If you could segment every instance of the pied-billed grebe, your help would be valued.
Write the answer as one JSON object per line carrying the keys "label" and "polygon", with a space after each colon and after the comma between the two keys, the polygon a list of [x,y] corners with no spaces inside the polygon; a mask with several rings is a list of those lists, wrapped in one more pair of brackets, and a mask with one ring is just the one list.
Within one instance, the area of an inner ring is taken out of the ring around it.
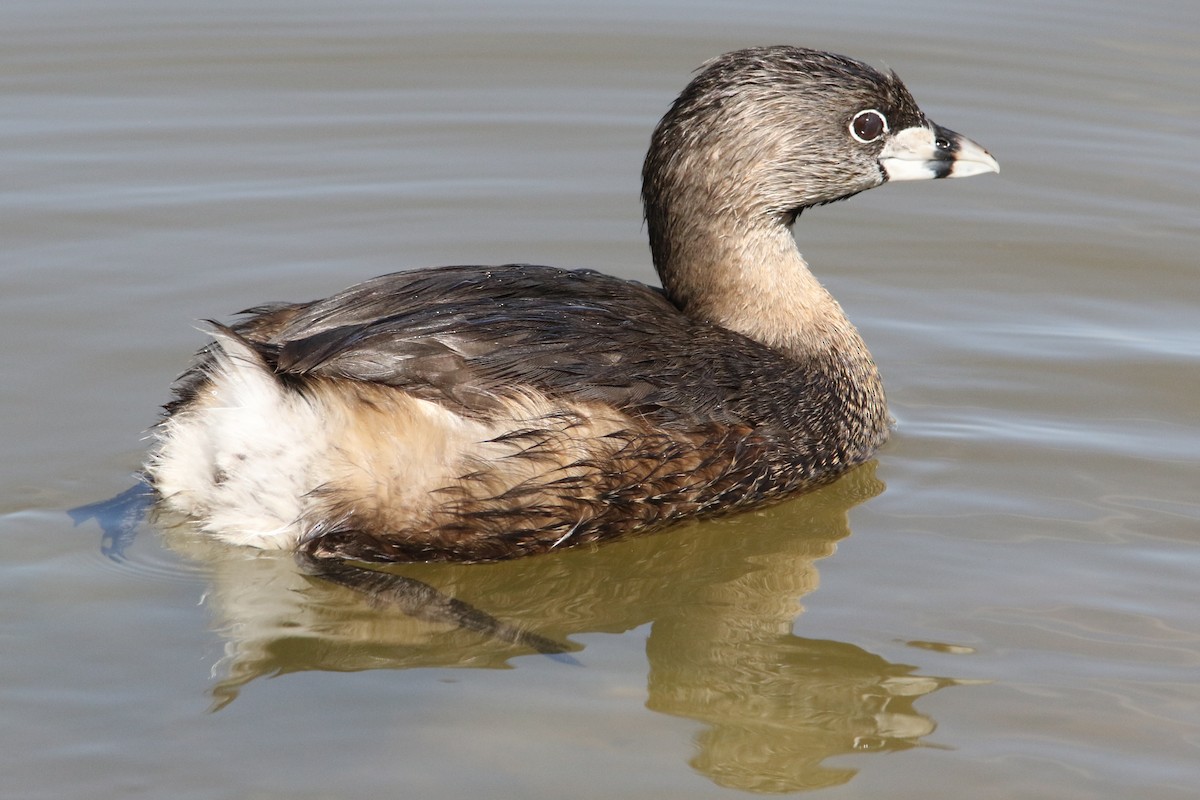
{"label": "pied-billed grebe", "polygon": [[180,381],[156,433],[147,471],[165,506],[192,516],[203,530],[229,542],[370,561],[443,560],[483,561],[543,552],[661,526],[677,519],[752,506],[828,482],[869,457],[888,437],[889,419],[876,364],[838,304],[811,274],[790,233],[800,211],[892,181],[974,175],[999,169],[980,146],[928,120],[898,78],[836,54],[782,46],[735,51],[708,62],[657,125],[643,169],[643,198],[652,254],[663,290],[593,272],[527,265],[443,267],[381,276],[318,302],[257,307],[236,325],[212,327],[215,338]]}

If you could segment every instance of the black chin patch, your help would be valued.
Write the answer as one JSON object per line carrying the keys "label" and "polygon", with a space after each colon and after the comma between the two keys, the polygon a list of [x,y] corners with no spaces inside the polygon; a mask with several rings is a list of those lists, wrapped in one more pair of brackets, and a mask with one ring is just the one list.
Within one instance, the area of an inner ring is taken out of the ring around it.
{"label": "black chin patch", "polygon": [[939,159],[928,164],[932,171],[934,179],[940,179],[949,177],[954,168],[955,162],[954,157],[944,159]]}

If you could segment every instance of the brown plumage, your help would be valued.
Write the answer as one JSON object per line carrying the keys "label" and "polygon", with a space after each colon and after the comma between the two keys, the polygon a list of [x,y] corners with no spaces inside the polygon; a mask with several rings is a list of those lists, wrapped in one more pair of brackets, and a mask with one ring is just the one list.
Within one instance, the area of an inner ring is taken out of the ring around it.
{"label": "brown plumage", "polygon": [[232,327],[214,326],[216,337],[176,387],[147,470],[166,504],[195,516],[201,528],[229,541],[360,560],[491,560],[535,553],[652,529],[678,519],[749,507],[827,482],[869,457],[887,438],[888,417],[878,372],[857,331],[808,270],[789,232],[800,211],[896,179],[961,175],[995,170],[995,162],[980,147],[927,121],[899,80],[837,55],[778,46],[730,53],[708,64],[657,126],[645,164],[643,193],[652,251],[664,291],[596,273],[527,265],[440,268],[382,276],[315,303],[260,307]]}

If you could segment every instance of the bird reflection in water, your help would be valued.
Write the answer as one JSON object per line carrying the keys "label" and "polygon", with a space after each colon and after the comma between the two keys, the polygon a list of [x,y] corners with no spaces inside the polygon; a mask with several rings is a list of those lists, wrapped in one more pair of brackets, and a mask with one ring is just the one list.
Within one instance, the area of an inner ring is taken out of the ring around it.
{"label": "bird reflection in water", "polygon": [[423,667],[504,667],[515,656],[539,653],[586,665],[586,657],[569,637],[592,632],[620,633],[651,623],[646,649],[649,668],[647,705],[651,710],[702,722],[691,766],[722,786],[771,794],[842,785],[858,772],[854,767],[825,765],[831,757],[867,751],[894,751],[918,746],[936,724],[913,707],[916,700],[956,680],[913,674],[915,667],[895,663],[848,643],[799,637],[793,633],[802,598],[817,588],[816,561],[833,553],[836,541],[848,535],[847,510],[882,491],[871,461],[829,486],[777,506],[598,547],[492,564],[411,564],[367,569],[343,562],[322,563],[215,543],[161,517],[155,520],[173,549],[207,567],[212,577],[207,599],[218,631],[227,639],[226,655],[215,667],[214,710],[227,705],[255,678],[310,670],[345,671]]}

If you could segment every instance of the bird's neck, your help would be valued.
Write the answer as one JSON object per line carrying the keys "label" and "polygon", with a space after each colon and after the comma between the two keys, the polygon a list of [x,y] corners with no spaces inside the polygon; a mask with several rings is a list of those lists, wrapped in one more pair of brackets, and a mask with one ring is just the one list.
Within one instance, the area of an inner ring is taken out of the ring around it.
{"label": "bird's neck", "polygon": [[[886,440],[890,422],[881,377],[864,341],[836,301],[811,273],[786,226],[779,224],[733,238],[698,234],[681,243],[676,237],[666,262],[657,261],[667,294],[689,316],[725,327],[780,352],[797,366],[793,375],[763,375],[764,380],[784,380],[800,398],[816,391],[830,413],[821,423],[831,426],[827,438],[845,449],[841,456],[847,464],[860,462]],[[805,417],[802,428],[813,422]]]}
{"label": "bird's neck", "polygon": [[674,238],[668,261],[660,262],[660,275],[669,296],[691,317],[716,324],[746,336],[783,354],[796,368],[791,374],[762,374],[764,382],[784,382],[807,410],[796,418],[796,431],[811,431],[813,408],[823,408],[818,424],[826,426],[823,438],[841,449],[839,458],[846,464],[859,463],[886,440],[890,421],[879,371],[864,342],[835,299],[818,283],[798,250],[789,229],[781,224],[732,238],[698,234],[681,243]]}
{"label": "bird's neck", "polygon": [[870,362],[864,342],[835,299],[813,275],[797,247],[789,228],[777,221],[765,221],[757,225],[748,225],[743,221],[738,236],[723,235],[716,227],[672,236],[670,248],[656,248],[656,264],[667,293],[689,316],[721,325],[802,361],[828,356]]}

